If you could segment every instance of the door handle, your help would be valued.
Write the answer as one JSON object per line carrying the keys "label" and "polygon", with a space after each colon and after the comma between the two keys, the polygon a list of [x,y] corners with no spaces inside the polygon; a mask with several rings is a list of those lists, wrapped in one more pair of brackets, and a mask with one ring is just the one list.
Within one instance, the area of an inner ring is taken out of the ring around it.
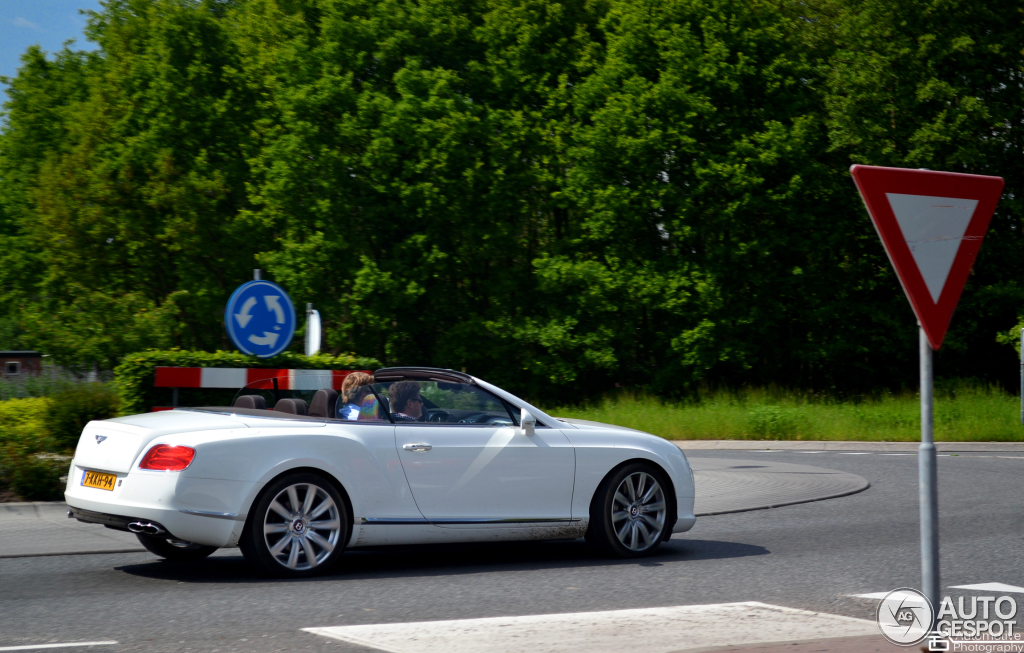
{"label": "door handle", "polygon": [[415,443],[411,444],[407,444],[403,445],[403,449],[407,451],[411,451],[415,452],[420,451],[428,451],[432,449],[431,445],[424,443]]}

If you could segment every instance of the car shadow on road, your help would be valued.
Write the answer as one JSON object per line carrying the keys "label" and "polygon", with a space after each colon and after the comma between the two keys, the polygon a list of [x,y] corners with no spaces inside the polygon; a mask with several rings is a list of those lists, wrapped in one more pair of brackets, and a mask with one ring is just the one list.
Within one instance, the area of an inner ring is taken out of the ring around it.
{"label": "car shadow on road", "polygon": [[332,582],[357,579],[419,577],[547,569],[628,566],[659,566],[663,564],[767,555],[771,551],[761,546],[726,541],[683,539],[667,542],[652,555],[644,558],[624,560],[601,557],[581,539],[568,541],[528,542],[475,544],[397,546],[348,551],[334,571],[324,576],[295,580],[285,580],[269,578],[247,563],[241,555],[220,555],[193,563],[173,563],[157,559],[151,562],[118,566],[116,570],[139,577],[187,583],[251,583]]}

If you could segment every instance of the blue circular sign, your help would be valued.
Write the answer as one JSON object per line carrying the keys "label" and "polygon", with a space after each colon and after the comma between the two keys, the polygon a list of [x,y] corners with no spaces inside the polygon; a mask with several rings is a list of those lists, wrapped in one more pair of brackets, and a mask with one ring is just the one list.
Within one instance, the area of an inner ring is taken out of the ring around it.
{"label": "blue circular sign", "polygon": [[228,334],[235,346],[242,352],[264,358],[275,356],[286,349],[294,336],[297,321],[293,304],[284,290],[272,282],[259,280],[246,283],[236,289],[228,301],[225,313],[225,322]]}

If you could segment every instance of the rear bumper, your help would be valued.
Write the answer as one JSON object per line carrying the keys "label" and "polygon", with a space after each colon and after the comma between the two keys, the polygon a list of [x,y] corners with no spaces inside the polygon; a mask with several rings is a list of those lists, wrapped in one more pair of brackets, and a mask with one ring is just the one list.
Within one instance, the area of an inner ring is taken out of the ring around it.
{"label": "rear bumper", "polygon": [[147,522],[153,521],[144,518],[110,514],[92,511],[79,508],[70,507],[71,516],[81,522],[88,523],[100,524],[112,529],[131,532],[128,526],[129,523],[142,521]]}
{"label": "rear bumper", "polygon": [[238,482],[188,478],[176,473],[147,473],[134,470],[129,474],[118,474],[113,491],[84,487],[81,483],[83,470],[73,463],[65,492],[65,499],[74,517],[84,522],[100,524],[118,530],[128,530],[128,523],[135,521],[155,523],[164,528],[169,537],[193,543],[217,547],[235,546],[242,531],[245,515],[238,510],[251,484]]}

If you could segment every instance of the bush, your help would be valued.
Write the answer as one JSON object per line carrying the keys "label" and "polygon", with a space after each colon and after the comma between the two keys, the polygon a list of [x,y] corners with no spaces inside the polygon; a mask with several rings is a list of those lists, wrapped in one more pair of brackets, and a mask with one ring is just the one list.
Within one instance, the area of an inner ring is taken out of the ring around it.
{"label": "bush", "polygon": [[799,416],[796,412],[772,405],[750,407],[748,414],[748,424],[751,434],[759,439],[790,439],[797,433],[799,425]]}
{"label": "bush", "polygon": [[46,425],[46,419],[53,405],[51,398],[26,398],[0,402],[0,486],[8,488],[25,499],[32,500],[60,499],[63,487],[61,477],[67,473],[70,460],[70,451],[65,450],[52,438]]}
{"label": "bush", "polygon": [[115,389],[108,385],[97,383],[90,383],[74,386],[51,396],[53,410],[48,411],[44,419],[47,430],[59,449],[74,449],[84,427],[89,421],[107,419],[118,415],[118,399]]}
{"label": "bush", "polygon": [[[153,406],[171,406],[171,388],[154,388],[155,370],[157,366],[235,368],[307,369],[375,369],[381,365],[376,359],[346,354],[335,356],[323,354],[308,357],[290,352],[284,352],[270,359],[265,359],[234,352],[214,352],[176,350],[153,350],[127,355],[114,371],[119,397],[119,410],[122,415],[136,414],[149,411]],[[233,396],[234,391],[202,390],[182,391],[179,401],[179,405],[222,405]]]}

